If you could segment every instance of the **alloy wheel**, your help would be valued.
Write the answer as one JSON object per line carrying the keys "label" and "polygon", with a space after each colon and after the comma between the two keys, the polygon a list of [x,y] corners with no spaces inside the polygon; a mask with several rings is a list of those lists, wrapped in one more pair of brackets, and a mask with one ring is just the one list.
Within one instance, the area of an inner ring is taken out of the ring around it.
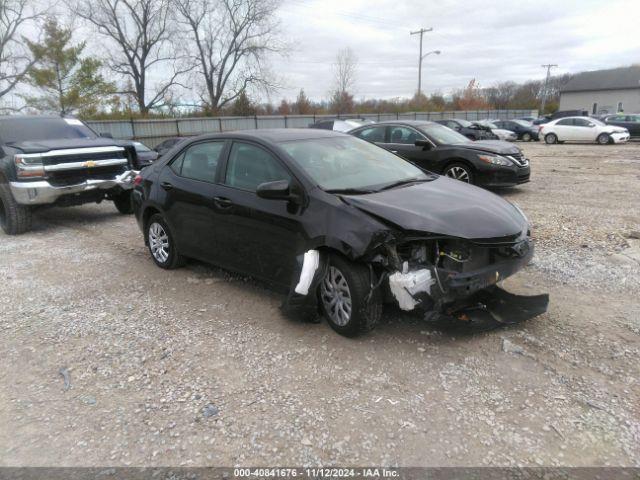
{"label": "alloy wheel", "polygon": [[152,254],[157,261],[161,263],[166,263],[169,257],[170,246],[169,245],[169,238],[163,227],[159,223],[155,222],[150,225],[148,234],[149,246]]}
{"label": "alloy wheel", "polygon": [[523,141],[528,142],[531,140],[531,135],[529,133],[525,133],[524,135],[523,133],[522,139]]}
{"label": "alloy wheel", "polygon": [[335,324],[339,326],[345,326],[351,320],[352,306],[352,300],[350,290],[342,271],[331,265],[321,285],[321,298],[326,313]]}
{"label": "alloy wheel", "polygon": [[466,183],[470,183],[470,177],[468,171],[462,167],[458,166],[454,166],[449,168],[446,172],[446,176],[454,179],[462,181]]}

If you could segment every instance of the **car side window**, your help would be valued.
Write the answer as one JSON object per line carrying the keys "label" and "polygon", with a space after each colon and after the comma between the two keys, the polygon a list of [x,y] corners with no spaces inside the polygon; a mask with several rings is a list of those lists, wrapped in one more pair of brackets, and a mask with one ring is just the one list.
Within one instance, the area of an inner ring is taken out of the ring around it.
{"label": "car side window", "polygon": [[574,121],[573,122],[574,126],[583,127],[587,127],[592,124],[591,123],[591,122],[585,119],[581,119],[577,118],[572,120]]}
{"label": "car side window", "polygon": [[183,177],[196,180],[210,182],[214,182],[217,167],[220,155],[224,147],[224,141],[218,141],[216,142],[206,142],[196,144],[190,147],[172,162],[170,166],[175,173]]}
{"label": "car side window", "polygon": [[557,122],[557,125],[566,126],[572,126],[573,124],[573,119],[564,119]]}
{"label": "car side window", "polygon": [[354,135],[360,138],[372,142],[377,142],[381,143],[385,142],[385,127],[381,127],[377,126],[378,127],[372,127],[361,130]]}
{"label": "car side window", "polygon": [[407,144],[414,145],[416,140],[421,140],[425,138],[414,130],[410,128],[404,127],[391,127],[390,139],[390,143],[399,144]]}
{"label": "car side window", "polygon": [[225,178],[225,184],[229,186],[251,191],[256,191],[257,187],[262,183],[280,180],[291,180],[291,176],[287,170],[268,152],[262,148],[254,145],[240,142],[234,142],[231,149],[227,166]]}

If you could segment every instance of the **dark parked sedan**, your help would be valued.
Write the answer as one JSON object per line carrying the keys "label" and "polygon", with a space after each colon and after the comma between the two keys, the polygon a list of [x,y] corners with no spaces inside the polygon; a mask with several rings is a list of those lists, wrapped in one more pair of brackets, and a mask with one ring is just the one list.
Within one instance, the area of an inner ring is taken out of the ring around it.
{"label": "dark parked sedan", "polygon": [[147,146],[140,142],[134,141],[133,144],[136,151],[137,156],[141,166],[147,166],[153,163],[157,159],[159,155],[157,152],[150,149]]}
{"label": "dark parked sedan", "polygon": [[440,124],[426,121],[391,121],[354,129],[348,133],[374,143],[405,158],[421,168],[459,180],[485,187],[507,187],[529,182],[530,170],[529,162],[518,147],[507,142],[494,140],[480,141],[472,141],[460,134]]}
{"label": "dark parked sedan", "polygon": [[517,322],[538,315],[547,309],[548,296],[523,297],[510,294],[495,285],[527,264],[534,254],[528,221],[517,207],[490,192],[421,170],[397,156],[358,138],[330,131],[307,129],[278,129],[202,136],[193,139],[146,169],[136,178],[133,198],[137,219],[154,262],[162,268],[175,268],[188,256],[260,278],[289,292],[284,309],[313,315],[320,309],[333,329],[344,335],[357,335],[374,327],[381,315],[384,298],[394,301],[404,310],[421,309],[431,319],[488,327]]}
{"label": "dark parked sedan", "polygon": [[173,137],[166,139],[155,147],[154,149],[158,154],[160,156],[167,152],[181,141],[185,139],[184,137]]}
{"label": "dark parked sedan", "polygon": [[513,119],[515,120],[499,120],[492,122],[499,128],[512,131],[517,135],[519,140],[525,141],[529,141],[533,140],[538,141],[540,136],[538,134],[539,128],[528,121]]}
{"label": "dark parked sedan", "polygon": [[605,124],[613,125],[625,128],[628,130],[631,137],[640,137],[640,114],[617,114],[615,115],[610,115],[606,116],[603,120]]}
{"label": "dark parked sedan", "polygon": [[493,134],[490,129],[478,125],[466,120],[460,119],[447,119],[443,120],[435,120],[435,122],[445,126],[463,135],[471,140],[491,140],[498,139],[497,135]]}

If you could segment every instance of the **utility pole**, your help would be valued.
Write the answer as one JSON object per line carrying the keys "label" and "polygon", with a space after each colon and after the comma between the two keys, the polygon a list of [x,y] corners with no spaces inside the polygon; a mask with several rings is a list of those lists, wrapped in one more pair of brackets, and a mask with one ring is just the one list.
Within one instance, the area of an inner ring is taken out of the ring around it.
{"label": "utility pole", "polygon": [[558,67],[558,65],[556,64],[544,64],[546,65],[542,65],[542,67],[547,69],[547,71],[544,85],[543,90],[540,115],[544,115],[544,111],[546,103],[548,89],[548,85],[550,78],[550,74],[551,68]]}
{"label": "utility pole", "polygon": [[419,34],[420,36],[419,64],[418,86],[418,97],[421,93],[421,83],[422,61],[424,57],[422,53],[423,49],[423,34],[429,32],[430,32],[434,29],[430,27],[426,29],[422,27],[419,31],[410,32],[410,35],[415,35]]}

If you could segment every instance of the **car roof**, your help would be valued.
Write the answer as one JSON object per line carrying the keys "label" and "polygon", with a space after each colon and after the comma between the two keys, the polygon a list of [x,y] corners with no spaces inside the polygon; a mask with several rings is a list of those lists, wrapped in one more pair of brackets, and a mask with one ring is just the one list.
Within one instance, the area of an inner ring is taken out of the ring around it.
{"label": "car roof", "polygon": [[363,125],[363,127],[374,127],[380,125],[400,125],[411,126],[415,127],[434,124],[436,122],[421,120],[388,120],[386,121],[381,121],[374,124]]}
{"label": "car roof", "polygon": [[230,138],[250,140],[260,140],[264,142],[277,143],[290,141],[332,137],[345,136],[345,134],[337,131],[329,130],[306,128],[274,128],[276,129],[242,130],[202,135],[190,138],[201,140],[209,139]]}
{"label": "car roof", "polygon": [[65,116],[65,117],[58,115],[30,115],[20,114],[18,115],[1,115],[0,120],[4,121],[11,120],[35,120],[46,119],[50,120],[53,119],[76,118],[71,116]]}

